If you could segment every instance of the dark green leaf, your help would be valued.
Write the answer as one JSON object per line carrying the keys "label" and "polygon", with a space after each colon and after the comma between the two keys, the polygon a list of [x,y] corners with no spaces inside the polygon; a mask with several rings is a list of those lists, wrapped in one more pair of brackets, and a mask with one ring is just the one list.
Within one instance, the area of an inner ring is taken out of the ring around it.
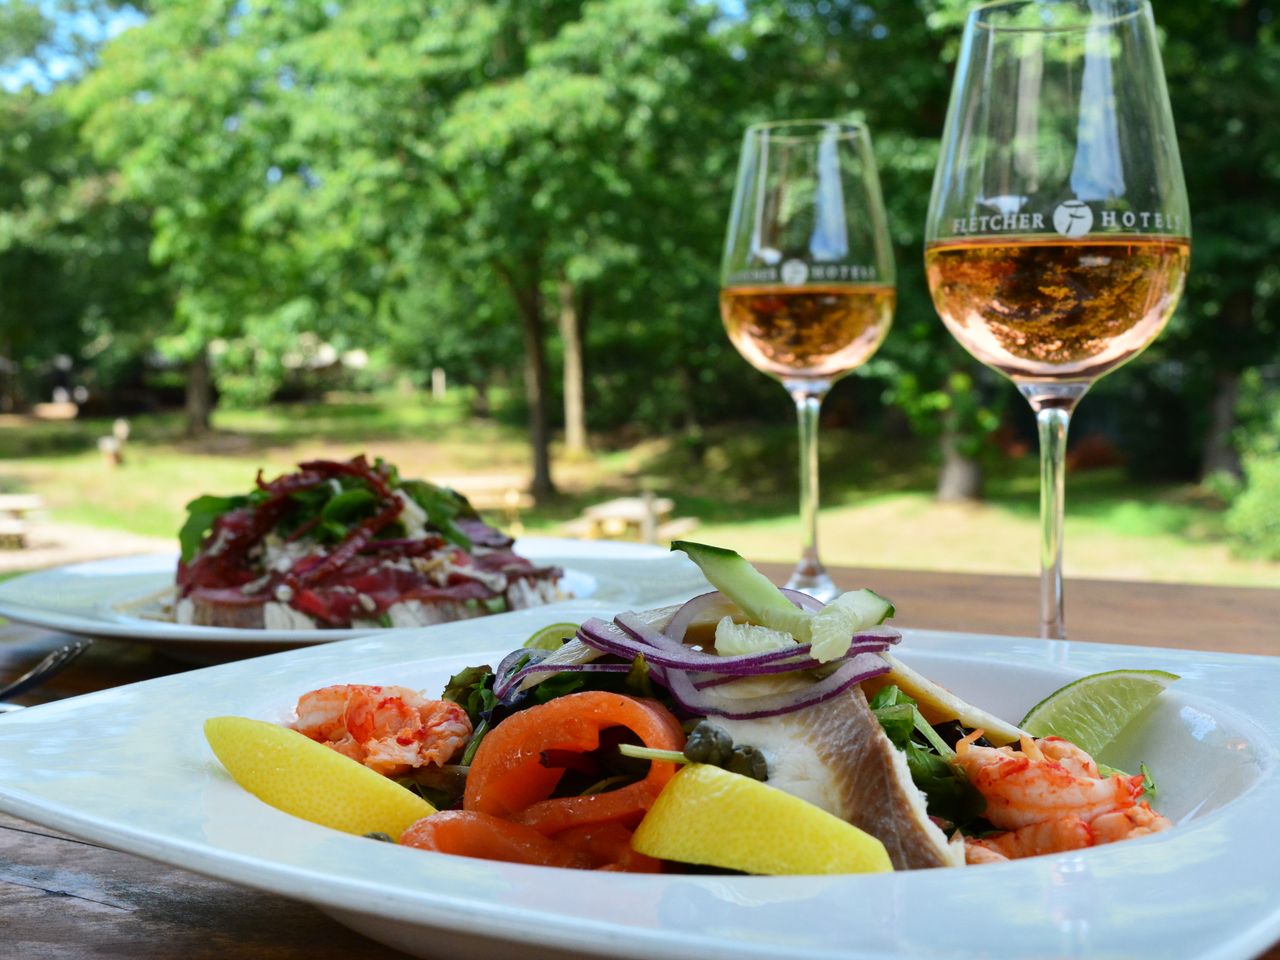
{"label": "dark green leaf", "polygon": [[483,715],[493,710],[498,702],[492,690],[494,675],[491,668],[486,665],[466,668],[450,678],[442,695],[443,698],[457,704],[466,710],[474,727],[483,719]]}
{"label": "dark green leaf", "polygon": [[588,674],[580,672],[556,674],[547,678],[533,688],[534,697],[540,703],[545,703],[553,699],[582,690],[586,687]]}
{"label": "dark green leaf", "polygon": [[985,808],[985,800],[959,770],[930,749],[914,742],[907,743],[906,756],[913,782],[926,795],[929,814],[962,826],[982,815]]}
{"label": "dark green leaf", "polygon": [[378,498],[372,491],[362,488],[345,490],[329,499],[320,513],[324,521],[349,526],[359,520],[372,516],[378,503]]}
{"label": "dark green leaf", "polygon": [[461,760],[462,765],[467,766],[471,764],[477,749],[490,728],[490,724],[488,720],[482,720],[474,726],[473,733]]}
{"label": "dark green leaf", "polygon": [[457,517],[473,518],[477,515],[466,499],[452,490],[419,480],[406,480],[399,486],[410,498],[427,513],[427,526],[438,531],[448,541],[465,550],[471,550],[471,540],[453,522]]}
{"label": "dark green leaf", "polygon": [[179,532],[181,554],[183,562],[190,562],[197,553],[204,538],[209,532],[217,518],[233,509],[244,506],[248,503],[248,498],[241,496],[224,496],[207,495],[196,498],[187,505],[188,516]]}

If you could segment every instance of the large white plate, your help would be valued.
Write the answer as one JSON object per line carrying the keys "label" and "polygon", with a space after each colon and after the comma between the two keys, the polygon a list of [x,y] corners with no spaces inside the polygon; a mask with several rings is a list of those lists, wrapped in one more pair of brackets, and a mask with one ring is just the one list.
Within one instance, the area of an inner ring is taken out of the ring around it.
{"label": "large white plate", "polygon": [[[379,629],[261,630],[185,625],[145,618],[129,611],[128,603],[165,589],[172,584],[178,555],[174,553],[133,556],[69,565],[23,575],[0,584],[0,617],[74,634],[125,639],[215,651],[219,647],[301,646],[366,635]],[[531,537],[519,540],[513,549],[532,561],[564,567],[562,589],[576,599],[594,599],[629,606],[688,596],[708,586],[698,569],[684,555],[656,546],[628,543]]]}
{"label": "large white plate", "polygon": [[242,791],[223,773],[202,739],[201,722],[210,715],[235,714],[282,721],[300,692],[334,682],[406,683],[436,691],[453,670],[495,658],[550,620],[608,614],[614,605],[587,603],[517,613],[414,631],[395,631],[176,675],[0,716],[0,810],[98,842],[228,880],[311,902],[370,937],[423,957],[582,955],[645,958],[1014,958],[1070,957],[1229,960],[1256,955],[1280,937],[1280,834],[1274,826],[1280,799],[1280,658],[908,631],[901,657],[966,697],[1014,719],[1050,690],[1078,674],[1119,667],[1172,669],[1184,678],[1160,698],[1144,724],[1104,759],[1131,769],[1144,759],[1160,782],[1160,807],[1179,824],[1171,832],[1094,849],[993,866],[864,876],[792,877],[597,874],[451,858],[344,835],[282,814]]}

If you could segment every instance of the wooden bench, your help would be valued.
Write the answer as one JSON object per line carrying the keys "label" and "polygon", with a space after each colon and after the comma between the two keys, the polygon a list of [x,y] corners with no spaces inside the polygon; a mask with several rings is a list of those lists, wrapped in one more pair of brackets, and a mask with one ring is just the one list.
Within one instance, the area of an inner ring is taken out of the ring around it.
{"label": "wooden bench", "polygon": [[587,539],[611,539],[632,537],[646,543],[656,544],[677,539],[697,528],[699,521],[692,517],[670,518],[675,503],[671,499],[647,493],[641,496],[617,498],[587,507],[579,517],[561,524],[559,530],[563,535]]}
{"label": "wooden bench", "polygon": [[27,514],[45,509],[42,497],[32,494],[0,494],[0,548],[9,549],[21,549],[26,546],[27,524]]}

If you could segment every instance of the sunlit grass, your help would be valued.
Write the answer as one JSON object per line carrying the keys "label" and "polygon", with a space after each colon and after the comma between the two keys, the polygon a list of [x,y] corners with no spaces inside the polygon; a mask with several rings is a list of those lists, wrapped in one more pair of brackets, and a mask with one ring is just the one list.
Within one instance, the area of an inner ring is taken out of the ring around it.
{"label": "sunlit grass", "polygon": [[[213,433],[197,442],[185,440],[176,414],[135,418],[123,466],[110,468],[97,451],[97,438],[110,432],[110,421],[0,424],[0,488],[41,492],[57,520],[172,539],[190,499],[202,493],[247,490],[260,466],[269,478],[308,458],[383,455],[409,476],[456,478],[483,473],[520,486],[528,480],[530,453],[521,429],[494,420],[472,420],[460,394],[442,404],[401,396],[217,412]],[[832,564],[1032,574],[1037,570],[1038,477],[1034,458],[1002,463],[991,472],[981,504],[939,504],[931,497],[936,471],[925,445],[905,437],[893,441],[827,429],[822,439],[823,505],[820,535],[823,557]],[[788,561],[799,554],[795,430],[785,426],[730,425],[663,439],[611,444],[605,438],[589,458],[557,459],[555,473],[564,496],[521,515],[527,532],[553,535],[586,505],[607,497],[648,489],[676,500],[676,515],[701,519],[697,538],[730,546],[753,558]],[[1067,483],[1066,564],[1069,576],[1266,585],[1280,584],[1280,566],[1233,558],[1224,542],[1221,507],[1195,486],[1135,484],[1116,469],[1070,474]]]}

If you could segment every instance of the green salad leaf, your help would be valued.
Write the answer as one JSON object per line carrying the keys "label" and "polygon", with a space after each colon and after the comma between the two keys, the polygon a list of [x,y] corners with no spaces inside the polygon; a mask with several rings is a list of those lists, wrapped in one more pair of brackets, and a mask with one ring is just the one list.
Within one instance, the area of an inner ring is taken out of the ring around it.
{"label": "green salad leaf", "polygon": [[376,511],[378,499],[372,491],[366,488],[355,488],[344,490],[328,499],[321,510],[322,520],[349,525],[372,516]]}
{"label": "green salad leaf", "polygon": [[493,710],[498,702],[493,690],[494,674],[489,665],[468,667],[450,677],[442,695],[444,699],[457,704],[466,710],[473,726],[481,720],[483,715]]}
{"label": "green salad leaf", "polygon": [[472,519],[478,516],[465,497],[450,489],[419,480],[402,481],[399,488],[426,512],[428,524],[439,531],[446,540],[464,550],[471,550],[471,539],[453,522],[458,518]]}
{"label": "green salad leaf", "polygon": [[187,518],[179,532],[180,551],[183,562],[190,562],[196,555],[205,537],[211,530],[215,521],[221,516],[229,511],[249,504],[249,498],[245,496],[228,496],[204,495],[193,500],[187,504]]}
{"label": "green salad leaf", "polygon": [[874,695],[869,704],[892,744],[904,752],[913,782],[925,795],[929,814],[960,827],[982,816],[986,801],[953,762],[954,752],[924,718],[914,700],[895,685],[886,685]]}

